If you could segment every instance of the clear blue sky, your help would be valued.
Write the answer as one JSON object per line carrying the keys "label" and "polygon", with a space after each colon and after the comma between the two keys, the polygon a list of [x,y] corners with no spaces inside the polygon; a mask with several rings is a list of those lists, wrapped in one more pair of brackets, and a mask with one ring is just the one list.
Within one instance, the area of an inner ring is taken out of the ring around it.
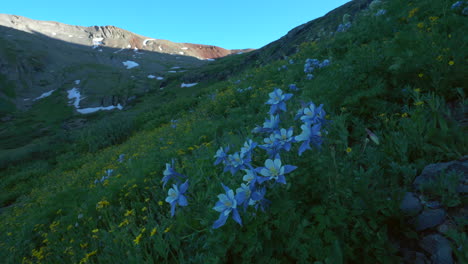
{"label": "clear blue sky", "polygon": [[154,0],[148,1],[120,0],[1,0],[0,13],[19,15],[39,20],[55,21],[73,25],[92,26],[114,25],[144,36],[178,42],[215,45],[230,49],[243,48],[259,48],[282,37],[290,30],[302,24],[319,17],[349,1],[349,0],[241,0],[234,1],[218,0]]}

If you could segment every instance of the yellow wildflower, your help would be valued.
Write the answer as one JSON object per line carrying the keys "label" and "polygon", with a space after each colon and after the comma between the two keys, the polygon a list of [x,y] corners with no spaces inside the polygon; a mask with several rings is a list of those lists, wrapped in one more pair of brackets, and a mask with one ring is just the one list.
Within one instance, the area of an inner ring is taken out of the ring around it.
{"label": "yellow wildflower", "polygon": [[131,210],[127,210],[125,214],[124,213],[124,217],[125,215],[126,217],[134,214],[134,210],[133,209]]}
{"label": "yellow wildflower", "polygon": [[140,210],[143,212],[147,211],[147,207],[144,207]]}
{"label": "yellow wildflower", "polygon": [[44,247],[41,247],[39,250],[33,249],[31,253],[32,253],[33,256],[39,260],[40,260],[44,258]]}
{"label": "yellow wildflower", "polygon": [[170,231],[171,230],[171,226],[167,227],[164,231],[164,233],[166,233]]}
{"label": "yellow wildflower", "polygon": [[142,235],[142,233],[140,233],[133,241],[137,246],[140,242]]}
{"label": "yellow wildflower", "polygon": [[98,202],[96,206],[97,209],[100,209],[106,206],[110,205],[110,204],[107,200],[103,200],[103,201]]}
{"label": "yellow wildflower", "polygon": [[419,79],[420,78],[423,78],[425,76],[423,75],[425,74],[422,73],[418,74]]}
{"label": "yellow wildflower", "polygon": [[86,253],[86,258],[88,258],[92,256],[97,254],[97,250],[95,250],[91,252],[87,254]]}
{"label": "yellow wildflower", "polygon": [[420,88],[416,88],[414,91],[417,93],[421,92],[421,89]]}
{"label": "yellow wildflower", "polygon": [[153,228],[150,234],[151,237],[155,235],[157,231],[157,229],[155,228]]}
{"label": "yellow wildflower", "polygon": [[347,154],[348,153],[352,152],[352,148],[348,147],[346,150]]}
{"label": "yellow wildflower", "polygon": [[421,22],[417,24],[417,27],[420,29],[424,28],[424,24],[425,23]]}
{"label": "yellow wildflower", "polygon": [[443,60],[443,56],[441,55],[440,55],[436,58],[438,61],[442,61]]}
{"label": "yellow wildflower", "polygon": [[163,202],[162,201],[158,201],[158,205],[161,206],[163,205]]}
{"label": "yellow wildflower", "polygon": [[451,66],[452,66],[456,63],[452,60],[451,61],[450,60],[448,64]]}
{"label": "yellow wildflower", "polygon": [[92,233],[96,233],[99,232],[99,229],[96,229],[92,230]]}
{"label": "yellow wildflower", "polygon": [[410,12],[409,10],[408,18],[410,18],[414,16],[419,10],[419,8],[416,8],[412,9]]}
{"label": "yellow wildflower", "polygon": [[434,22],[438,20],[440,18],[436,16],[432,16],[428,18],[430,19],[429,20],[432,22]]}
{"label": "yellow wildflower", "polygon": [[145,202],[149,202],[150,200],[150,198],[146,198],[145,201]]}
{"label": "yellow wildflower", "polygon": [[83,249],[88,247],[88,243],[80,243],[80,247]]}
{"label": "yellow wildflower", "polygon": [[125,226],[129,224],[129,223],[128,219],[124,219],[124,221],[122,221],[119,225],[119,227]]}

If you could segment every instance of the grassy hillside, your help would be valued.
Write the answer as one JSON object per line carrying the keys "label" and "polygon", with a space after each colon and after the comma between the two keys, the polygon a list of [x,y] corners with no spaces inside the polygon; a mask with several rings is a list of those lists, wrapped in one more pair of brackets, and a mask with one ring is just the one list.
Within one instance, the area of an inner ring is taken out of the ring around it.
{"label": "grassy hillside", "polygon": [[[52,160],[37,159],[3,170],[1,178],[0,258],[6,263],[338,263],[398,263],[401,259],[394,241],[416,236],[406,224],[399,209],[401,199],[423,167],[431,163],[456,159],[467,153],[466,129],[464,125],[467,61],[468,25],[461,9],[451,9],[452,2],[435,0],[412,1],[392,0],[366,9],[353,18],[349,28],[343,32],[329,32],[318,41],[302,43],[297,53],[284,60],[274,61],[264,66],[254,65],[224,81],[206,82],[190,88],[180,88],[180,81],[169,80],[165,89],[134,103],[134,109],[113,114],[99,113],[91,126],[60,138],[71,143]],[[457,248],[466,243],[466,223],[457,225],[457,237],[453,237]],[[279,116],[280,121],[277,127],[262,129],[270,118],[269,112]],[[306,59],[318,59],[322,64],[304,73]],[[269,95],[278,88],[288,95],[281,100]],[[224,159],[218,150],[229,146],[230,159]],[[314,109],[308,113],[309,102],[323,106],[324,112]],[[282,169],[269,167],[272,160],[281,160]],[[279,134],[280,128],[291,129],[294,135]],[[248,148],[243,143],[250,139],[257,143]],[[222,184],[238,194],[232,198]],[[256,174],[255,181],[249,181],[245,174]],[[349,18],[345,15],[338,23],[346,24]],[[228,211],[227,223],[218,228]],[[455,252],[460,262],[467,256]],[[215,166],[215,155],[223,161]],[[170,178],[164,188],[161,180]],[[184,192],[184,183],[188,180],[188,189]],[[271,134],[275,143],[268,143]],[[174,183],[181,193],[174,192]],[[216,65],[206,71],[214,72]]]}

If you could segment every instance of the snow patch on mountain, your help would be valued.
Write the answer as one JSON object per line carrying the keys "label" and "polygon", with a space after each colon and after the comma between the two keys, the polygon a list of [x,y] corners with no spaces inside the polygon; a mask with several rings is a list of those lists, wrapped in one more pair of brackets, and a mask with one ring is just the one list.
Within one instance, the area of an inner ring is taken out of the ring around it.
{"label": "snow patch on mountain", "polygon": [[78,112],[82,114],[88,114],[96,112],[102,110],[106,110],[104,111],[116,109],[122,110],[124,108],[119,104],[116,106],[113,105],[105,107],[100,107],[82,108],[81,110],[79,105],[82,98],[81,97],[80,91],[76,88],[72,88],[72,89],[67,91],[68,93],[68,99],[70,99],[69,103],[73,105],[77,111]]}
{"label": "snow patch on mountain", "polygon": [[139,65],[139,64],[133,61],[126,61],[121,63],[123,64],[123,65],[127,67],[127,69],[131,69],[135,67],[138,67]]}
{"label": "snow patch on mountain", "polygon": [[147,42],[150,41],[155,41],[155,39],[145,39],[143,42],[143,46],[147,46]]}
{"label": "snow patch on mountain", "polygon": [[[70,99],[69,103],[74,105],[77,109],[79,108],[79,104],[81,99],[81,95],[78,89],[79,88],[72,88],[72,89],[67,91],[68,95],[68,99]],[[74,99],[74,103],[73,101]]]}
{"label": "snow patch on mountain", "polygon": [[35,101],[42,99],[51,95],[55,90],[56,89],[49,91],[42,94],[38,97],[32,100]]}
{"label": "snow patch on mountain", "polygon": [[188,87],[192,87],[198,84],[199,83],[191,83],[187,84],[183,83],[181,84],[181,88]]}
{"label": "snow patch on mountain", "polygon": [[117,106],[113,106],[113,105],[105,107],[96,107],[80,109],[77,109],[78,112],[82,114],[88,114],[96,112],[102,110],[108,111],[109,110],[117,109],[122,110],[123,108],[119,103]]}

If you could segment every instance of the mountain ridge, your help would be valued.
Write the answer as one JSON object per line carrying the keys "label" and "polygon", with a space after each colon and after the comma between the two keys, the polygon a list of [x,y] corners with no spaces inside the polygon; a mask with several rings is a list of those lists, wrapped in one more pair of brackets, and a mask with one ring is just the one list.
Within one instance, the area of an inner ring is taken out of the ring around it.
{"label": "mountain ridge", "polygon": [[72,43],[97,47],[107,47],[125,49],[134,49],[158,52],[167,54],[192,56],[203,60],[220,58],[226,56],[243,52],[248,52],[255,49],[235,49],[231,50],[213,45],[198,44],[190,43],[178,43],[167,40],[148,37],[137,34],[122,28],[110,25],[102,26],[86,26],[71,25],[59,22],[51,21],[45,21],[32,19],[22,16],[6,14],[0,14],[0,25],[31,33],[39,33],[58,39]]}

